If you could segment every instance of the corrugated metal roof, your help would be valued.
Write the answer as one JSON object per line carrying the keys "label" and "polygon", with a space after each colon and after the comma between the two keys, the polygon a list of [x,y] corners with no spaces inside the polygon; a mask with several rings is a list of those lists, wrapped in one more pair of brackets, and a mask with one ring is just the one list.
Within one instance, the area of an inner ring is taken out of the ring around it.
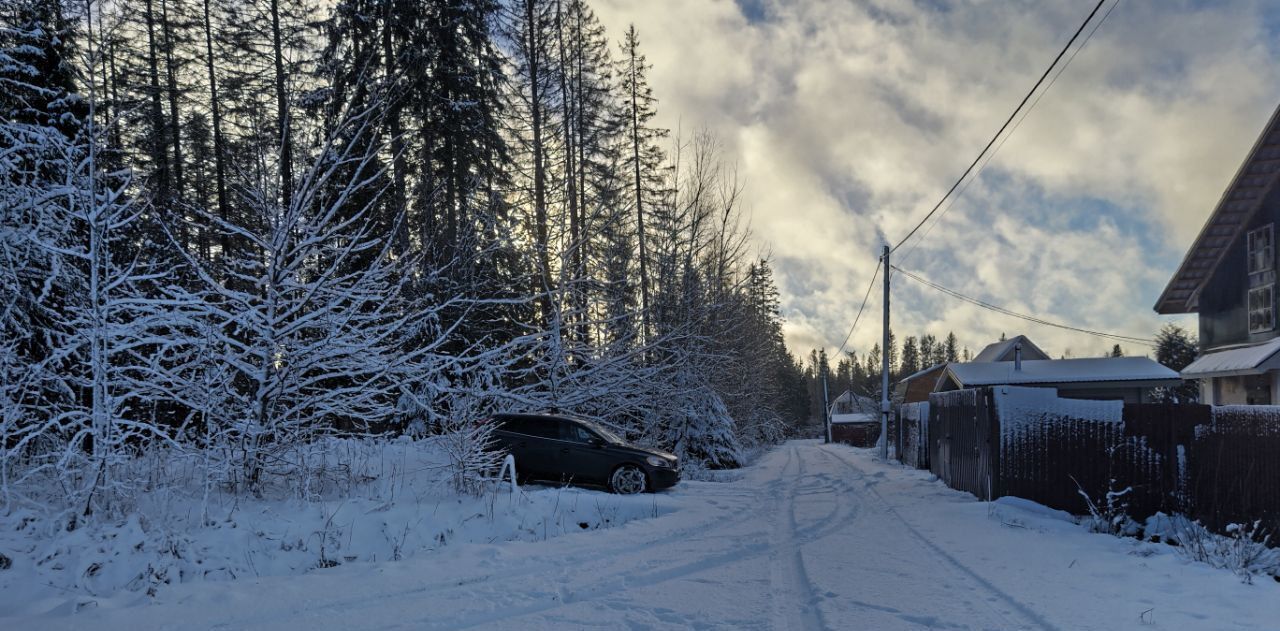
{"label": "corrugated metal roof", "polygon": [[939,363],[920,370],[908,376],[899,379],[898,383],[904,383],[926,375],[931,372],[936,371],[945,367],[947,363]]}
{"label": "corrugated metal roof", "polygon": [[1178,373],[1146,357],[1092,358],[1049,360],[1023,360],[1021,370],[1016,370],[1012,362],[974,362],[950,364],[947,369],[950,376],[963,387],[999,385],[1074,383],[1092,383],[1134,381],[1169,381],[1171,386],[1181,380]]}

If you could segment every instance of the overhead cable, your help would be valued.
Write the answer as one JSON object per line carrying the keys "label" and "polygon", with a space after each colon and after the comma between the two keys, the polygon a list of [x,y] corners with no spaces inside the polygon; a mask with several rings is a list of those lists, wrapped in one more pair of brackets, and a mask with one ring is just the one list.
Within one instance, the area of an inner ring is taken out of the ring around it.
{"label": "overhead cable", "polygon": [[893,247],[891,251],[896,251],[914,235],[944,204],[979,163],[1018,115],[1023,108],[1037,91],[1095,16],[1107,0],[1100,0],[1093,9],[1033,86],[1027,93],[995,134],[946,193],[919,223],[915,225],[907,235]]}
{"label": "overhead cable", "polygon": [[838,357],[842,354],[848,343],[862,315],[869,298],[871,292],[875,285],[875,281],[882,266],[881,263],[878,263],[863,299],[862,303],[850,329],[835,356]]}
{"label": "overhead cable", "polygon": [[1158,344],[1152,339],[1126,335],[1116,334],[1067,325],[1047,320],[1039,317],[1016,312],[966,295],[933,282],[919,275],[900,268],[894,265],[893,270],[920,283],[958,299],[992,311],[1042,325],[1086,334],[1110,340],[1139,344],[1154,347]]}

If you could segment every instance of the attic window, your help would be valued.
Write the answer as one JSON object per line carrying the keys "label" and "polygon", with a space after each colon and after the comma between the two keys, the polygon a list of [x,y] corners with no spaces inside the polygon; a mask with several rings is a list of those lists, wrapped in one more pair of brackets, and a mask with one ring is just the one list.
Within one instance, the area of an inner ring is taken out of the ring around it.
{"label": "attic window", "polygon": [[1248,273],[1253,274],[1272,270],[1274,266],[1273,224],[1268,224],[1262,227],[1247,232],[1248,269]]}
{"label": "attic window", "polygon": [[1248,301],[1249,333],[1256,333],[1270,331],[1275,328],[1274,307],[1274,283],[1249,290]]}

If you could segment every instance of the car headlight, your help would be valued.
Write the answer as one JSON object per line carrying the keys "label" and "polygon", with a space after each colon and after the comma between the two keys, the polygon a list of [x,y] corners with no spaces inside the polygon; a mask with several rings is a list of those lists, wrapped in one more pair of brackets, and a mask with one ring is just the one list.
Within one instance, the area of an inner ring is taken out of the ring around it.
{"label": "car headlight", "polygon": [[675,465],[671,461],[657,456],[648,456],[646,459],[649,465],[656,467],[667,468],[671,468]]}

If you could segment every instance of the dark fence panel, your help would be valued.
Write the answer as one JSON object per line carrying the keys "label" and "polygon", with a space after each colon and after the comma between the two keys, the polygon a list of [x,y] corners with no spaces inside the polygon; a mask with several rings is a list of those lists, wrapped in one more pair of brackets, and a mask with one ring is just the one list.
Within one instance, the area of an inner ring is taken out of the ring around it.
{"label": "dark fence panel", "polygon": [[993,476],[997,459],[995,437],[999,434],[991,407],[989,389],[972,389],[930,394],[928,430],[929,452],[929,469],[952,488],[970,492],[982,499],[990,499],[1000,496],[997,482]]}
{"label": "dark fence panel", "polygon": [[[1155,470],[1147,472],[1132,502],[1131,514],[1141,519],[1157,511],[1190,514],[1193,507],[1187,489],[1189,478],[1189,455],[1199,427],[1206,426],[1212,422],[1213,410],[1212,406],[1193,404],[1126,404],[1124,408],[1125,436],[1146,448],[1145,455]],[[1130,457],[1141,458],[1144,452],[1136,452]]]}
{"label": "dark fence panel", "polygon": [[1031,499],[1047,506],[1079,514],[1087,514],[1089,500],[1102,509],[1112,503],[1126,506],[1128,514],[1142,519],[1158,510],[1170,510],[1176,486],[1164,477],[1164,457],[1150,448],[1145,437],[1125,435],[1125,422],[1048,415],[1039,423],[1021,423],[1014,427],[1002,427],[1001,465],[997,475],[1004,494]]}
{"label": "dark fence panel", "polygon": [[1193,501],[1194,516],[1211,528],[1221,530],[1231,523],[1249,523],[1260,519],[1273,535],[1273,541],[1280,540],[1280,410],[1274,407],[1225,406],[1213,409],[1213,423],[1196,428],[1188,460],[1188,491]]}
{"label": "dark fence panel", "polygon": [[[1280,540],[1280,407],[1216,406],[1188,404],[1124,404],[1067,400],[1023,389],[987,388],[934,394],[930,398],[927,447],[930,470],[950,486],[985,499],[1009,494],[1078,514],[1088,513],[1087,498],[1104,508],[1111,493],[1131,517],[1141,520],[1158,511],[1187,514],[1221,532],[1230,524],[1259,521]],[[1005,395],[1021,389],[1026,396],[1014,406]]]}

